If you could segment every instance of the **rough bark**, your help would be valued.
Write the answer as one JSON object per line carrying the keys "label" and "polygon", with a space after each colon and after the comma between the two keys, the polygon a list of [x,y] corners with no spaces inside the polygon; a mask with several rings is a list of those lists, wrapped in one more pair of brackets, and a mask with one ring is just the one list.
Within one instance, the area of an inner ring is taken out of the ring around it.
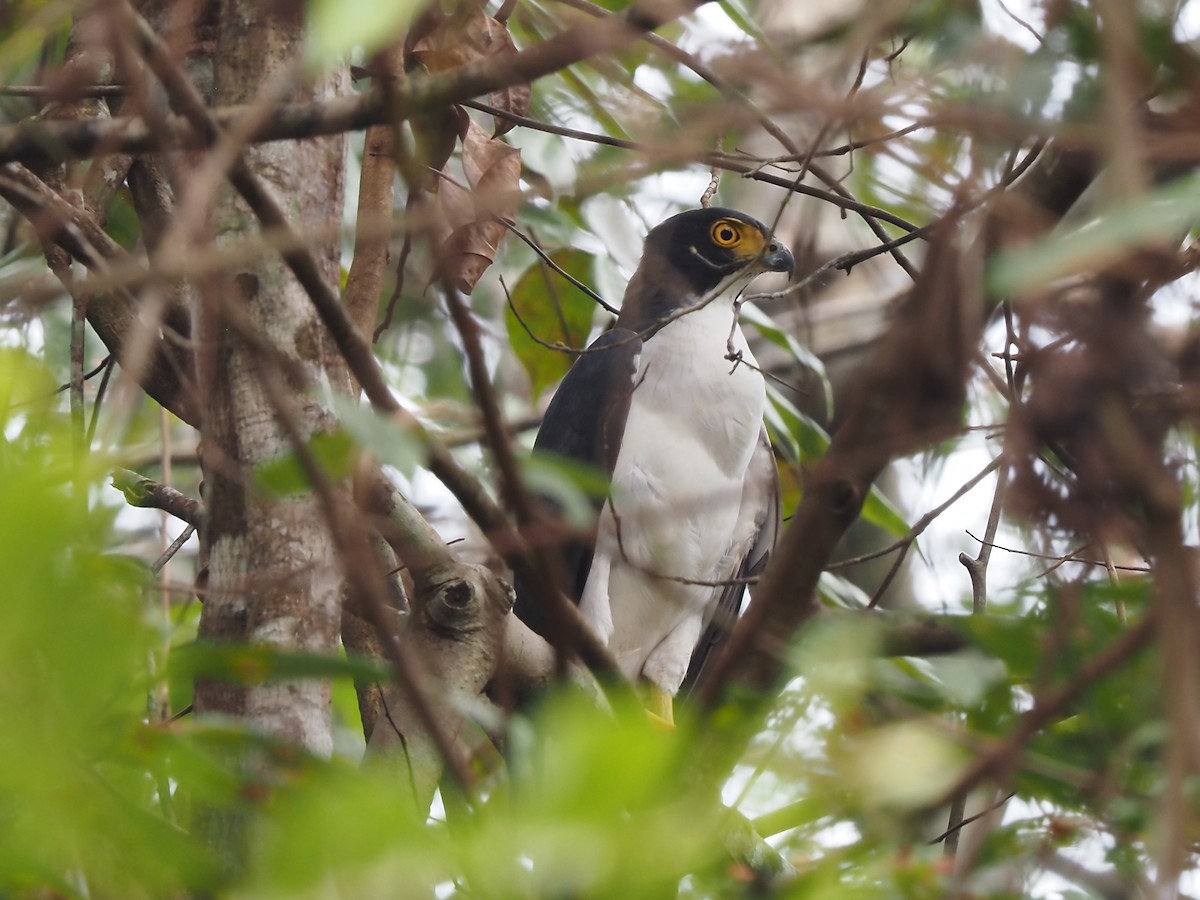
{"label": "rough bark", "polygon": [[[266,381],[269,367],[284,362],[293,388],[327,381],[325,336],[306,294],[280,258],[268,257],[206,284],[197,315],[199,381],[204,402],[204,442],[202,454],[208,511],[206,600],[200,631],[202,639],[241,641],[325,653],[336,651],[340,613],[340,574],[333,541],[316,495],[268,497],[252,489],[255,467],[289,452],[291,443]],[[300,55],[303,47],[302,16],[275,7],[221,0],[214,57],[215,100],[222,104],[250,103]],[[345,140],[339,137],[252,147],[243,151],[245,163],[275,197],[293,224],[341,220]],[[315,753],[326,754],[332,749],[328,683],[313,680],[246,687],[197,684],[196,711],[243,715],[251,728]],[[216,200],[212,218],[219,242],[237,242],[250,228],[254,217],[227,186]],[[322,417],[312,401],[296,391],[292,397],[303,439],[318,431]],[[337,94],[344,79],[335,74],[291,93],[291,101],[322,100]],[[332,243],[312,249],[325,278],[336,284],[339,249]]]}

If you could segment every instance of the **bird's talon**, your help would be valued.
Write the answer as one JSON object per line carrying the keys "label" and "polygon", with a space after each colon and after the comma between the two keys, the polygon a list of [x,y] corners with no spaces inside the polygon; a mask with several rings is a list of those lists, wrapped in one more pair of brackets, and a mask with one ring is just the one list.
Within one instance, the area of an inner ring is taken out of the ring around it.
{"label": "bird's talon", "polygon": [[674,698],[672,694],[657,686],[652,684],[649,691],[649,708],[646,713],[650,719],[665,730],[674,730],[673,707]]}
{"label": "bird's talon", "polygon": [[671,721],[661,716],[650,710],[646,710],[646,715],[652,725],[661,730],[669,732],[673,732],[676,728],[675,724]]}

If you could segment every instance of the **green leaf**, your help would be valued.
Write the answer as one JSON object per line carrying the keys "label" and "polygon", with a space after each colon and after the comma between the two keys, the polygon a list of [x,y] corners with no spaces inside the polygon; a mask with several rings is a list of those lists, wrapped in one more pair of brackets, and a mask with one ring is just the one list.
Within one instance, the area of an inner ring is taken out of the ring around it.
{"label": "green leaf", "polygon": [[598,503],[608,495],[610,484],[605,474],[596,468],[573,459],[545,453],[534,453],[523,462],[521,473],[527,487],[534,493],[548,499],[556,505],[568,523],[577,527],[587,527],[594,520]]}
{"label": "green leaf", "polygon": [[420,0],[312,0],[307,4],[309,45],[308,50],[308,62],[312,67],[323,68],[334,64],[344,55],[356,48],[361,48],[366,57],[395,39],[409,22],[416,11],[424,5]]}
{"label": "green leaf", "polygon": [[[255,466],[253,478],[256,487],[268,495],[277,498],[300,495],[309,492],[313,486],[302,462],[293,450]],[[332,481],[340,481],[350,475],[356,444],[344,430],[317,433],[308,441],[308,446],[324,474]]]}
{"label": "green leaf", "polygon": [[801,411],[785,397],[779,389],[768,383],[767,388],[768,401],[765,416],[766,424],[773,444],[782,447],[788,460],[794,462],[805,462],[820,457],[829,445],[829,436],[819,423]]}
{"label": "green leaf", "polygon": [[756,43],[765,47],[770,45],[770,41],[754,19],[750,11],[741,0],[719,0],[719,6],[736,26]]}
{"label": "green leaf", "polygon": [[873,485],[868,494],[860,514],[862,519],[882,529],[894,537],[899,537],[907,534],[911,527],[901,511],[893,503],[878,487]]}
{"label": "green leaf", "polygon": [[855,610],[861,610],[867,608],[871,598],[861,588],[842,576],[828,571],[820,573],[818,587],[819,595],[839,607]]}
{"label": "green leaf", "polygon": [[741,307],[739,317],[742,322],[751,325],[767,340],[790,353],[796,361],[810,370],[819,378],[824,395],[825,407],[831,417],[834,412],[834,400],[832,387],[823,361],[788,332],[781,328],[759,308],[751,303],[744,303]]}
{"label": "green leaf", "polygon": [[1030,245],[1000,251],[987,266],[988,290],[995,295],[1005,295],[1034,289],[1058,278],[1091,268],[1103,268],[1125,252],[1165,242],[1177,241],[1200,220],[1200,174],[1190,174],[1127,202],[1116,204],[1084,224],[1063,232],[1057,232]]}
{"label": "green leaf", "polygon": [[[511,292],[511,305],[506,311],[506,324],[511,347],[530,377],[534,397],[562,378],[574,360],[574,354],[545,344],[577,349],[585,347],[596,305],[595,300],[538,261],[523,274]],[[549,254],[551,260],[574,278],[590,287],[593,259],[592,254],[570,248],[557,250]]]}
{"label": "green leaf", "polygon": [[414,430],[357,402],[351,398],[335,397],[331,403],[344,430],[360,448],[369,452],[382,463],[393,466],[407,477],[411,477],[418,466],[423,464],[427,455],[424,441]]}
{"label": "green leaf", "polygon": [[122,493],[126,501],[130,506],[143,507],[152,492],[154,481],[131,470],[118,468],[111,473],[111,482],[113,487]]}
{"label": "green leaf", "polygon": [[349,678],[362,681],[387,680],[391,671],[381,661],[355,656],[343,656],[284,650],[273,646],[257,645],[253,646],[197,642],[175,649],[170,658],[171,677],[209,678],[245,684],[258,684],[280,680]]}
{"label": "green leaf", "polygon": [[[794,406],[776,387],[767,384],[768,401],[765,419],[773,445],[783,448],[785,458],[791,462],[805,462],[820,457],[828,447],[830,438],[821,425]],[[872,486],[865,501],[860,515],[866,521],[897,537],[905,534],[911,529],[903,514],[876,486]]]}

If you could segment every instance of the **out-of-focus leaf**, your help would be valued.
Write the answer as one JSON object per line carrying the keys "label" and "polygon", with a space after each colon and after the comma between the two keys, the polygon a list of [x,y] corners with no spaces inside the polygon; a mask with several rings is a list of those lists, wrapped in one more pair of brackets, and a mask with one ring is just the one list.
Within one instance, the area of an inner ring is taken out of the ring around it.
{"label": "out-of-focus leaf", "polygon": [[[801,476],[801,460],[818,456],[828,445],[828,437],[818,425],[800,414],[778,391],[775,387],[767,383],[768,400],[764,417],[770,440],[779,458],[778,465],[780,481],[782,509],[786,518],[798,507],[803,495],[803,482]],[[809,451],[816,452],[809,456]],[[810,422],[813,428],[807,427]]]}
{"label": "out-of-focus leaf", "polygon": [[[300,459],[294,451],[288,451],[280,456],[262,463],[254,469],[253,478],[256,487],[270,496],[278,498],[308,493],[313,487],[306,470]],[[355,442],[344,430],[316,433],[308,442],[308,447],[325,476],[332,481],[340,481],[350,475],[355,452]]]}
{"label": "out-of-focus leaf", "polygon": [[[506,324],[510,345],[530,378],[534,397],[562,378],[575,359],[573,354],[543,344],[556,344],[575,349],[584,348],[590,331],[596,303],[567,280],[538,261],[523,274],[511,291],[511,306],[506,311]],[[550,252],[549,258],[564,271],[583,284],[591,283],[593,256],[583,251],[568,248]]]}
{"label": "out-of-focus leaf", "polygon": [[615,718],[580,697],[565,693],[550,699],[535,722],[540,746],[555,748],[552,754],[539,754],[535,770],[516,762],[518,770],[530,773],[515,783],[511,802],[489,806],[486,829],[470,849],[470,870],[486,874],[497,893],[509,896],[584,896],[597,897],[674,895],[680,877],[704,861],[722,858],[717,839],[719,820],[699,799],[679,767],[682,731],[665,735],[647,721],[641,709],[627,709]]}
{"label": "out-of-focus leaf", "polygon": [[1081,226],[1042,238],[1032,245],[1012,248],[999,252],[987,267],[988,290],[999,296],[1034,289],[1060,277],[1094,268],[1102,269],[1126,252],[1177,240],[1200,220],[1200,175],[1192,174],[1176,180],[1128,202],[1117,204]]}
{"label": "out-of-focus leaf", "polygon": [[826,571],[819,576],[818,590],[821,596],[837,606],[849,609],[865,609],[869,604],[871,598],[859,587],[852,582],[835,573]]}
{"label": "out-of-focus leaf", "polygon": [[522,465],[522,476],[529,490],[555,504],[570,525],[581,528],[586,527],[595,519],[597,503],[607,496],[610,483],[603,473],[593,467],[568,458],[539,453],[529,456]]}
{"label": "out-of-focus leaf", "polygon": [[334,398],[332,405],[344,430],[357,444],[360,448],[367,451],[382,463],[392,466],[409,478],[413,475],[417,466],[423,463],[427,455],[425,445],[419,436],[398,422],[348,398]]}
{"label": "out-of-focus leaf", "polygon": [[199,642],[175,649],[170,658],[172,674],[216,679],[245,684],[259,684],[278,680],[350,678],[367,681],[387,679],[391,671],[380,661],[354,656],[342,656],[283,650],[274,646],[260,645],[248,646]]}
{"label": "out-of-focus leaf", "polygon": [[783,450],[786,458],[790,461],[803,463],[820,457],[828,447],[830,437],[818,423],[795,407],[775,386],[767,384],[768,399],[765,420],[773,444]]}
{"label": "out-of-focus leaf", "polygon": [[359,46],[368,55],[395,40],[422,4],[419,0],[312,0],[306,5],[309,37],[308,57],[310,64],[317,67],[331,66],[351,50]]}
{"label": "out-of-focus leaf", "polygon": [[825,408],[829,416],[834,415],[834,403],[832,386],[827,374],[823,361],[788,332],[781,328],[759,308],[751,303],[744,303],[741,307],[739,317],[742,322],[749,324],[770,342],[790,353],[796,361],[807,368],[819,378],[824,394]]}
{"label": "out-of-focus leaf", "polygon": [[438,887],[462,875],[455,863],[457,849],[446,828],[426,827],[413,816],[410,806],[404,801],[406,786],[382,766],[354,769],[344,765],[332,764],[314,768],[306,779],[280,787],[254,829],[249,862],[233,898],[272,898],[278,900],[325,897],[430,897],[438,894]]}
{"label": "out-of-focus leaf", "polygon": [[870,490],[862,508],[860,515],[863,520],[882,529],[894,537],[900,537],[908,533],[910,526],[903,514],[879,488],[873,485]]}
{"label": "out-of-focus leaf", "polygon": [[820,695],[837,710],[853,708],[861,702],[862,695],[873,686],[872,666],[880,645],[882,623],[874,617],[842,615],[817,618],[811,626],[805,630],[793,652],[797,674],[802,675],[814,691]]}
{"label": "out-of-focus leaf", "polygon": [[147,772],[132,762],[126,749],[144,716],[149,682],[147,663],[159,639],[147,625],[143,603],[144,567],[105,552],[113,537],[111,511],[88,502],[104,475],[104,465],[77,465],[68,417],[58,414],[47,371],[24,353],[0,348],[0,580],[6,595],[0,607],[0,784],[0,896],[80,895],[81,884],[91,896],[132,897],[173,896],[204,889],[213,868],[201,846],[161,815],[162,807],[147,800]]}
{"label": "out-of-focus leaf", "polygon": [[117,193],[108,209],[104,229],[115,241],[128,251],[133,251],[141,235],[141,226],[132,202],[128,187]]}
{"label": "out-of-focus leaf", "polygon": [[[796,408],[776,387],[767,384],[768,399],[765,420],[773,445],[782,448],[784,457],[789,461],[806,462],[817,458],[825,452],[829,443],[829,436],[819,424]],[[903,515],[877,487],[872,486],[864,503],[860,515],[866,521],[897,537],[905,535],[910,529]]]}
{"label": "out-of-focus leaf", "polygon": [[763,47],[768,47],[772,44],[754,19],[753,15],[741,0],[719,0],[719,6],[741,31],[759,45]]}
{"label": "out-of-focus leaf", "polygon": [[11,83],[12,72],[36,65],[41,55],[43,65],[52,60],[56,62],[61,60],[73,21],[71,6],[64,4],[38,2],[6,3],[6,14],[0,24],[0,72],[7,83]]}
{"label": "out-of-focus leaf", "polygon": [[856,739],[838,761],[845,776],[847,787],[857,791],[866,806],[902,809],[920,806],[939,796],[952,785],[966,764],[966,754],[955,745],[943,730],[919,721],[906,721],[881,726]]}
{"label": "out-of-focus leaf", "polygon": [[1045,630],[1045,623],[1036,617],[1001,616],[990,614],[986,616],[965,616],[955,624],[967,634],[975,645],[988,654],[1004,662],[1010,673],[1010,677],[1021,681],[1032,677],[1040,655],[1039,636]]}

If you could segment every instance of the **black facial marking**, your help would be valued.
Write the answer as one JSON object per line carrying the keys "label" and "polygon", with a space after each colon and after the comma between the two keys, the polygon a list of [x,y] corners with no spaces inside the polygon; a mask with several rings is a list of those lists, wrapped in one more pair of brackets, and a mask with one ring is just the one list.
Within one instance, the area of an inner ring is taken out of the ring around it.
{"label": "black facial marking", "polygon": [[[709,208],[692,210],[674,216],[653,229],[647,239],[647,248],[653,246],[665,255],[670,265],[684,275],[695,293],[703,294],[713,289],[729,276],[748,264],[743,252],[738,252],[738,234],[736,222],[765,234],[768,230],[762,223],[753,218],[729,209]],[[729,242],[734,246],[720,246]],[[733,220],[724,224],[723,219]]]}

